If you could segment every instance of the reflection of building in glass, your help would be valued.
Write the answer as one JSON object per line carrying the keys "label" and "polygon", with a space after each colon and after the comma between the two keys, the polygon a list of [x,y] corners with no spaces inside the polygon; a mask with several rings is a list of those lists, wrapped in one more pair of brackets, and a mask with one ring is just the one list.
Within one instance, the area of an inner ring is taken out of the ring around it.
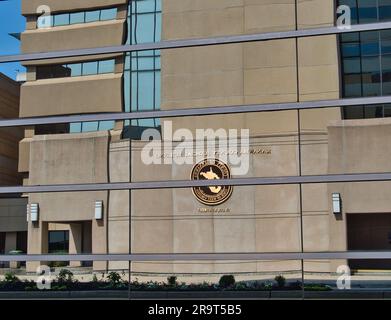
{"label": "reflection of building in glass", "polygon": [[[148,50],[138,52],[126,53],[125,61],[124,82],[124,87],[125,111],[148,111],[160,109],[161,75],[161,63],[160,50]],[[144,0],[142,1],[132,1],[128,10],[128,31],[127,44],[133,44],[157,42],[161,40],[161,0]],[[145,119],[143,120],[133,120],[131,129],[133,132],[132,137],[139,135],[143,129],[150,127],[157,127],[161,124],[158,119]],[[129,129],[129,121],[125,121],[126,128],[125,137]]]}
{"label": "reflection of building in glass", "polygon": [[58,254],[63,253],[67,254],[69,251],[69,231],[49,231],[48,236],[48,253],[56,253]]}
{"label": "reflection of building in glass", "polygon": [[87,11],[81,11],[69,13],[62,13],[54,14],[48,17],[42,16],[37,19],[37,24],[38,28],[50,27],[63,26],[83,23],[87,23],[101,21],[111,20],[116,19],[117,15],[117,8],[110,8],[108,9],[95,10]]}
{"label": "reflection of building in glass", "polygon": [[[27,198],[17,194],[0,197],[0,254],[6,254],[16,250],[27,253],[27,234],[26,211]],[[18,171],[17,165],[18,163],[18,143],[23,136],[23,131],[19,128],[0,128],[0,186],[20,185],[22,182],[22,178]],[[0,73],[0,118],[18,118],[19,108],[20,85],[7,77]],[[0,267],[10,267],[7,263],[0,262]]]}
{"label": "reflection of building in glass", "polygon": [[[205,188],[195,196],[191,188],[152,190],[92,191],[84,192],[29,194],[29,204],[39,204],[39,219],[28,223],[28,253],[48,253],[61,243],[68,253],[194,253],[217,252],[320,252],[353,250],[390,249],[389,234],[391,227],[391,189],[388,182],[368,183],[333,184],[253,186],[225,188]],[[349,97],[388,95],[388,74],[387,31],[340,36],[333,35],[198,47],[78,57],[24,62],[27,69],[27,81],[21,87],[20,117],[161,110],[327,100]],[[37,27],[36,7],[24,0],[23,14],[29,17],[26,31],[21,34],[22,49],[25,53],[112,46],[172,40],[281,31],[332,26],[335,20],[334,1],[318,0],[291,2],[282,11],[280,2],[250,1],[234,6],[225,1],[141,0],[136,1],[110,0],[110,7],[101,8],[101,1],[92,0],[75,9],[66,1],[48,0],[55,17],[53,27],[43,31]],[[376,172],[390,172],[390,149],[391,119],[385,119],[389,111],[387,106],[345,108],[345,113],[336,107],[301,111],[299,122],[297,110],[194,117],[179,117],[172,119],[172,131],[183,128],[190,130],[194,137],[197,129],[249,129],[251,149],[265,152],[249,152],[250,160],[248,177],[276,177]],[[24,138],[20,143],[19,170],[24,176],[24,185],[42,185],[180,180],[188,180],[193,170],[193,164],[147,165],[142,162],[141,151],[147,142],[139,138],[145,128],[160,128],[161,118],[132,121],[118,121],[25,127]],[[279,261],[217,262],[187,263],[132,263],[133,271],[142,276],[178,274],[212,277],[222,273],[258,275],[264,273],[294,272],[301,269],[300,261]],[[306,272],[333,273],[339,265],[349,261],[316,260],[305,262]],[[221,179],[231,170],[207,166],[206,170],[194,176],[213,180]],[[116,9],[114,17],[85,21],[87,14],[77,20],[75,15],[84,12],[102,12],[107,9]],[[93,270],[127,269],[127,263],[93,262]],[[370,263],[361,260],[354,268],[385,268],[390,262]],[[353,10],[353,16],[362,11],[365,23],[374,9],[367,4],[361,11]],[[384,19],[389,10],[378,0],[377,17]],[[333,195],[340,199],[342,213],[335,213],[332,203]],[[181,143],[182,137],[174,137],[173,148]],[[51,240],[58,234],[64,235],[63,241]],[[28,270],[35,270],[37,263],[28,263]],[[81,262],[72,262],[73,267],[86,266]],[[314,4],[320,8],[306,15]],[[65,15],[59,21],[56,25],[56,15]],[[219,199],[219,191],[227,192]]]}
{"label": "reflection of building in glass", "polygon": [[[343,92],[343,97],[361,97],[391,95],[391,32],[388,30],[378,31],[352,33],[340,35],[341,47],[341,65],[343,76],[342,80]],[[391,20],[391,1],[370,1],[340,0],[339,5],[347,5],[351,8],[352,16],[352,23],[357,24],[379,22]],[[391,105],[379,105],[377,106],[347,107],[344,112],[344,118],[349,119],[391,117]]]}

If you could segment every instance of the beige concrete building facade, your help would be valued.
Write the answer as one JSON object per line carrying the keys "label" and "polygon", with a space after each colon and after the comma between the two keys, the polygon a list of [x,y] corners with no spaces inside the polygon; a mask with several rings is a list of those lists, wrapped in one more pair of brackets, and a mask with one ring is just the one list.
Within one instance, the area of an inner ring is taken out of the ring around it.
{"label": "beige concrete building facade", "polygon": [[[34,194],[27,195],[29,204],[39,204],[39,220],[28,222],[28,254],[50,253],[50,232],[67,231],[68,253],[177,253],[272,252],[320,252],[362,249],[390,249],[389,239],[391,207],[388,183],[348,183],[343,184],[324,184],[233,187],[232,196],[220,206],[208,206],[199,202],[190,189],[79,192]],[[158,81],[161,89],[158,99],[162,110],[238,105],[342,99],[341,68],[339,38],[335,35],[213,46],[162,50],[160,54],[161,71],[150,84],[136,82],[138,91],[143,85],[154,86]],[[310,110],[269,112],[160,119],[161,128],[169,120],[173,130],[186,129],[195,134],[197,129],[250,129],[249,171],[244,177],[272,177],[345,173],[389,172],[391,122],[387,119],[344,120],[340,107]],[[174,180],[188,180],[195,164],[193,159],[186,164],[162,164],[146,165],[142,160],[142,149],[149,142],[125,136],[127,122],[117,122],[109,130],[74,132],[66,125],[25,127],[23,140],[19,143],[19,172],[24,175],[24,185],[41,185]],[[138,94],[126,85],[127,56],[119,54],[25,62],[28,81],[21,86],[20,117],[114,112],[126,111],[127,90],[132,98]],[[161,18],[161,40],[171,40],[247,34],[333,26],[335,22],[336,3],[331,0],[302,0],[272,0],[162,0],[161,10],[154,8]],[[40,29],[36,10],[41,1],[23,0],[22,14],[27,17],[27,28],[21,35],[22,51],[26,53],[122,45],[130,38],[141,37],[135,26],[138,13],[124,0],[46,1],[54,18],[54,25]],[[133,271],[147,276],[155,274],[203,274],[283,272],[301,270],[300,261],[198,262],[133,263]],[[347,261],[305,261],[305,271],[335,273],[338,265]],[[96,72],[79,74],[76,68],[89,68],[88,62],[113,60],[113,66],[109,72],[99,73],[99,63]],[[117,9],[114,17],[104,21],[86,21],[87,11]],[[126,269],[127,263],[94,262],[93,270]],[[334,214],[331,195],[336,193],[341,195],[344,211],[340,214]],[[94,213],[96,200],[103,202],[103,217],[96,220]],[[144,62],[142,54],[130,57],[131,68]],[[364,261],[355,268],[385,268],[384,263],[369,265]],[[72,18],[83,12],[85,19],[71,24]],[[70,70],[72,76],[58,76],[65,69]],[[34,271],[38,263],[30,263],[27,270]],[[182,142],[173,138],[173,148]],[[164,140],[171,139],[162,128]],[[56,25],[56,19],[70,20]],[[71,266],[81,266],[82,262],[71,262]]]}
{"label": "beige concrete building facade", "polygon": [[[8,195],[0,198],[0,250],[1,254],[5,254],[15,250],[27,252],[27,233],[26,210],[27,198],[16,195]],[[15,128],[14,129],[2,128],[0,131],[0,185],[5,186],[13,186],[22,184],[22,178],[18,171],[17,165],[18,161],[18,144],[22,137],[23,133],[21,129]],[[17,118],[19,110],[19,103],[20,85],[11,79],[0,73],[0,116],[2,119],[13,118]],[[7,264],[2,264],[2,266],[7,266]]]}

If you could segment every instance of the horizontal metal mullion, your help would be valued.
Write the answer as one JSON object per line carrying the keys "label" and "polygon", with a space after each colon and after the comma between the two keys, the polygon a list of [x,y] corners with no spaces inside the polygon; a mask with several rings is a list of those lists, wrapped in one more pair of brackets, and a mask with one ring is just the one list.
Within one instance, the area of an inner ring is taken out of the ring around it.
{"label": "horizontal metal mullion", "polygon": [[131,45],[125,45],[105,47],[71,50],[35,53],[12,55],[6,55],[0,56],[0,63],[11,62],[17,62],[58,58],[84,56],[93,55],[121,53],[135,51],[154,50],[206,46],[229,44],[271,40],[304,37],[328,35],[364,31],[370,31],[391,29],[391,22],[381,22],[377,23],[352,25],[350,29],[342,29],[334,26],[330,27],[285,31],[277,32],[237,35],[224,36],[194,39],[172,40],[168,40],[159,42]]}
{"label": "horizontal metal mullion", "polygon": [[370,97],[313,101],[284,103],[263,104],[245,105],[223,106],[215,106],[200,108],[191,108],[155,111],[144,111],[116,113],[92,114],[40,117],[9,119],[0,119],[0,127],[11,127],[37,125],[83,122],[117,120],[129,120],[159,118],[170,118],[192,116],[199,116],[261,112],[296,110],[305,110],[322,108],[369,105],[373,105],[391,103],[391,96],[382,96],[380,97]]}
{"label": "horizontal metal mullion", "polygon": [[27,261],[115,261],[137,261],[142,262],[155,261],[211,261],[215,260],[226,261],[242,261],[261,260],[265,261],[282,260],[317,260],[340,259],[367,259],[371,260],[380,259],[391,259],[391,251],[350,251],[348,252],[303,252],[283,253],[193,253],[183,254],[179,253],[173,254],[71,254],[67,255],[49,254],[19,255],[0,255],[0,261],[5,262],[18,261],[22,262]]}
{"label": "horizontal metal mullion", "polygon": [[247,178],[241,178],[218,180],[183,180],[161,181],[142,182],[120,183],[81,184],[48,185],[30,186],[0,187],[0,194],[21,193],[41,193],[64,192],[87,191],[124,190],[139,190],[160,189],[183,188],[187,188],[209,186],[245,186],[268,185],[306,184],[331,183],[366,182],[372,182],[391,181],[391,173],[358,173],[356,174],[343,174],[321,175],[294,176],[276,177],[265,178],[261,177]]}

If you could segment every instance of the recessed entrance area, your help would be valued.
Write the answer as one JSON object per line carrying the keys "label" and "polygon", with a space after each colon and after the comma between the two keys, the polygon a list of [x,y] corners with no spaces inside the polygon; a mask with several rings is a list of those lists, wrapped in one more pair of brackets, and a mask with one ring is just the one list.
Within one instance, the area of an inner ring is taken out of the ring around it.
{"label": "recessed entrance area", "polygon": [[[81,222],[61,223],[49,223],[48,238],[48,254],[75,254],[92,253],[92,247],[91,221],[79,221]],[[60,267],[64,266],[79,267],[90,266],[90,263],[86,263],[78,261],[73,261],[69,262],[52,262],[51,267]]]}
{"label": "recessed entrance area", "polygon": [[[348,250],[363,250],[372,251],[391,250],[391,213],[372,213],[368,214],[347,214],[347,221]],[[383,259],[385,260],[349,260],[349,265],[352,270],[385,270],[389,269],[391,272],[391,260]]]}

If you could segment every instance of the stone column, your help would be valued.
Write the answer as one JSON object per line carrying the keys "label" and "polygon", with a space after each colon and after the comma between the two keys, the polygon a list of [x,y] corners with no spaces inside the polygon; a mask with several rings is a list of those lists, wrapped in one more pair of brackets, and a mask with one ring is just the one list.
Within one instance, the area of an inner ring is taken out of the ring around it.
{"label": "stone column", "polygon": [[[69,254],[78,254],[82,253],[82,238],[83,234],[82,229],[82,224],[80,223],[70,223],[69,236]],[[81,261],[70,261],[70,266],[73,267],[81,267]]]}
{"label": "stone column", "polygon": [[[104,220],[100,221],[93,220],[92,223],[92,253],[95,254],[106,254],[107,252],[107,235],[105,222]],[[93,270],[96,271],[106,271],[107,269],[107,261],[94,261],[93,264]],[[107,214],[104,215],[107,216]]]}
{"label": "stone column", "polygon": [[[15,232],[8,232],[6,233],[5,242],[5,254],[7,254],[11,251],[16,250],[17,244],[17,233]],[[19,267],[19,263],[15,262],[16,261],[11,261],[9,265],[9,267],[14,269]]]}
{"label": "stone column", "polygon": [[[48,253],[48,223],[40,221],[39,223],[35,223],[29,222],[28,231],[28,254],[44,254]],[[26,262],[26,268],[27,272],[31,272],[35,273],[38,266],[48,264],[45,261],[33,262]]]}

